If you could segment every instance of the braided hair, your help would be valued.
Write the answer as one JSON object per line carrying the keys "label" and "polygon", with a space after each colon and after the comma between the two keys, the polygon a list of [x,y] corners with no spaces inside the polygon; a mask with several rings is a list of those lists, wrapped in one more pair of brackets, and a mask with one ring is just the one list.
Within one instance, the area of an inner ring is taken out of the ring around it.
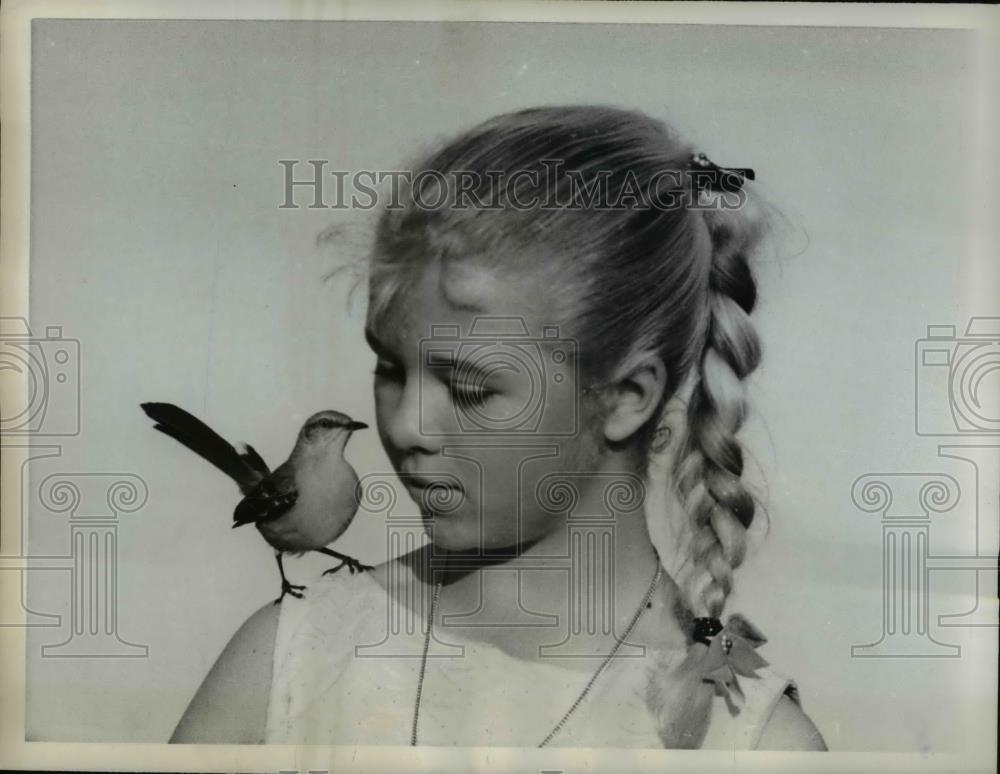
{"label": "braided hair", "polygon": [[[749,261],[764,229],[748,208],[695,207],[681,196],[682,206],[664,206],[663,170],[685,170],[695,150],[668,126],[638,111],[602,106],[574,105],[534,108],[494,117],[442,145],[415,165],[420,182],[402,193],[400,207],[384,211],[378,223],[369,276],[369,315],[377,320],[400,290],[430,261],[487,260],[501,270],[551,270],[572,309],[567,334],[580,342],[580,375],[587,384],[606,385],[619,379],[637,353],[655,352],[665,364],[668,383],[656,415],[631,440],[638,459],[654,459],[670,408],[686,397],[683,417],[670,441],[669,486],[681,507],[646,514],[652,541],[678,590],[678,617],[689,626],[694,616],[719,616],[733,586],[733,572],[743,560],[756,504],[742,481],[743,455],[736,437],[747,413],[743,380],[757,367],[762,352],[750,318],[757,292]],[[652,678],[647,699],[666,747],[698,747],[705,735],[712,690],[697,667],[708,648],[691,637],[685,658]],[[482,185],[464,189],[469,198],[487,202],[487,207],[429,207],[444,172],[478,173]],[[594,207],[593,191],[620,202],[628,192],[641,206]],[[655,536],[667,524],[679,538],[667,547]],[[517,183],[497,191],[493,184],[499,172]],[[559,201],[557,207],[522,207],[521,201]],[[670,178],[675,189],[691,190],[684,174]],[[670,565],[669,554],[683,554],[680,566]]]}
{"label": "braided hair", "polygon": [[[743,482],[744,454],[736,435],[745,421],[747,405],[743,380],[760,364],[761,344],[749,316],[756,305],[756,284],[749,264],[750,252],[760,242],[761,222],[726,211],[706,210],[701,214],[711,239],[711,267],[707,293],[705,333],[702,353],[690,379],[692,385],[673,461],[672,482],[687,518],[687,544],[682,566],[688,569],[674,572],[674,579],[684,592],[681,599],[688,606],[679,613],[691,629],[693,615],[718,618],[733,587],[733,572],[744,560],[747,544],[747,532],[754,518],[757,504]],[[707,729],[713,686],[703,680],[700,665],[709,650],[706,644],[692,640],[687,655],[675,669],[655,672],[646,699],[657,718],[661,739],[667,747],[699,748]]]}

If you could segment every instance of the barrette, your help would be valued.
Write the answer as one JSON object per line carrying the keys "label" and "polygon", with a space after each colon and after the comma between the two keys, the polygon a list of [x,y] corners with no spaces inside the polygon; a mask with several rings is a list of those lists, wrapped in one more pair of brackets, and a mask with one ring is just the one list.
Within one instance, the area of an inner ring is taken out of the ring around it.
{"label": "barrette", "polygon": [[732,715],[737,715],[745,703],[745,697],[737,676],[757,678],[756,670],[769,664],[754,650],[766,642],[765,636],[740,614],[733,614],[727,621],[724,627],[717,618],[696,618],[693,637],[697,641],[707,645],[709,649],[702,664],[703,670],[703,680],[714,683],[716,695],[723,696]]}
{"label": "barrette", "polygon": [[690,157],[687,168],[689,172],[694,172],[693,177],[699,189],[727,192],[739,191],[746,180],[755,180],[755,171],[750,168],[726,168],[720,167],[714,163],[703,153],[695,153]]}

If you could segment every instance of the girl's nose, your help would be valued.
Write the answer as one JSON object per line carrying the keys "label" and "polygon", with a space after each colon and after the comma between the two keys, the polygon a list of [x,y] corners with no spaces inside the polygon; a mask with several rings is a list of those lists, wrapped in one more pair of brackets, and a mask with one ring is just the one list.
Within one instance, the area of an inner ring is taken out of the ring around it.
{"label": "girl's nose", "polygon": [[422,390],[418,379],[414,378],[407,381],[389,421],[388,433],[391,441],[396,448],[406,451],[420,451],[431,454],[440,452],[442,427],[436,416],[441,407],[435,405],[434,395],[426,384]]}

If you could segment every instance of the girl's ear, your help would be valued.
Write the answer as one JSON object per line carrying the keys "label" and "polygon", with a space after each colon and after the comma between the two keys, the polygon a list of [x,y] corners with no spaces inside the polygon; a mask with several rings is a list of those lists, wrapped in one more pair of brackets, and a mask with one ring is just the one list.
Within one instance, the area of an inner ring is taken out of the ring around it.
{"label": "girl's ear", "polygon": [[627,439],[641,428],[652,416],[657,409],[667,386],[667,370],[662,360],[657,354],[649,352],[638,356],[611,387],[609,394],[609,409],[604,422],[604,436],[610,442],[619,443]]}

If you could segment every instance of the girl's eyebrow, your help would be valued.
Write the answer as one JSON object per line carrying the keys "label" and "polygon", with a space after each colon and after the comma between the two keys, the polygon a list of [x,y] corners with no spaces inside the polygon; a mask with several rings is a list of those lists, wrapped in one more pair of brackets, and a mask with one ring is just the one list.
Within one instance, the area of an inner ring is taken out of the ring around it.
{"label": "girl's eyebrow", "polygon": [[[471,374],[479,378],[484,379],[491,375],[492,371],[485,368],[478,364],[475,358],[464,359],[456,357],[455,352],[447,349],[443,352],[431,350],[426,353],[428,357],[426,365],[429,369],[438,370],[443,369],[455,373]],[[393,358],[392,350],[380,340],[371,329],[365,327],[365,339],[372,350],[380,356]]]}

